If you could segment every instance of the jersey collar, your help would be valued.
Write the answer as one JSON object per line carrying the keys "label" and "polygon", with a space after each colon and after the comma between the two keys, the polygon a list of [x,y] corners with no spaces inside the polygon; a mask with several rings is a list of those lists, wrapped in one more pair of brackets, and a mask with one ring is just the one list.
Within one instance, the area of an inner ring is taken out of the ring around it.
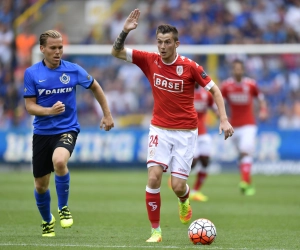
{"label": "jersey collar", "polygon": [[234,77],[231,77],[235,85],[236,84],[238,85],[244,82],[245,77],[244,76],[240,79],[242,80],[238,82]]}
{"label": "jersey collar", "polygon": [[175,58],[173,62],[169,63],[165,63],[161,58],[162,63],[166,65],[171,65],[175,63],[175,62],[178,58],[178,53],[177,53]]}
{"label": "jersey collar", "polygon": [[[46,59],[43,59],[42,62],[45,67],[46,65],[44,61]],[[60,66],[61,64],[61,59],[59,64]]]}

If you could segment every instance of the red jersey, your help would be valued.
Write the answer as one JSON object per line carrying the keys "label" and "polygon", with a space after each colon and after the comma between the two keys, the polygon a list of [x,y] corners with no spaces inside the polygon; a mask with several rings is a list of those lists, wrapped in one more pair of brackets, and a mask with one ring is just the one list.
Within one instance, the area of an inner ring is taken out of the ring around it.
{"label": "red jersey", "polygon": [[199,85],[208,90],[215,84],[205,72],[202,67],[190,59],[183,56],[177,55],[174,61],[169,64],[164,63],[158,53],[152,53],[136,50],[126,49],[127,57],[127,61],[134,63],[142,70],[150,83],[154,100],[153,115],[151,122],[151,124],[164,128],[177,129],[197,129],[197,114],[194,107],[194,85],[196,81]]}
{"label": "red jersey", "polygon": [[222,82],[221,89],[222,94],[225,99],[229,105],[231,112],[231,117],[230,121],[233,127],[237,127],[247,125],[252,125],[256,123],[253,108],[253,98],[257,98],[260,92],[254,79],[246,77],[242,78],[241,82],[236,82],[236,80],[232,77]]}
{"label": "red jersey", "polygon": [[205,124],[205,119],[208,108],[212,108],[214,103],[213,97],[212,97],[211,93],[207,91],[200,87],[201,88],[195,89],[194,102],[194,104],[196,111],[198,115],[198,135],[206,134],[207,132]]}

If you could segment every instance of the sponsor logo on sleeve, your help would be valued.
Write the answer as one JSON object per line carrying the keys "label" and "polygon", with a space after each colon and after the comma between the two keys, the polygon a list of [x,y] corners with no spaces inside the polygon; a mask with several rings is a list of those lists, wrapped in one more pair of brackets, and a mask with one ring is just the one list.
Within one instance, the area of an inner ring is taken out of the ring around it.
{"label": "sponsor logo on sleeve", "polygon": [[207,76],[207,75],[205,71],[204,70],[201,74],[201,76],[204,80]]}

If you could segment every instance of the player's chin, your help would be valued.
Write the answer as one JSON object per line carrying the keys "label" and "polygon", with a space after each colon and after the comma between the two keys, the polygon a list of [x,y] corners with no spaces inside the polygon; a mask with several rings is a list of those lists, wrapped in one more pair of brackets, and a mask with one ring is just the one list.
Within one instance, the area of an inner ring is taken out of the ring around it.
{"label": "player's chin", "polygon": [[54,61],[53,59],[52,64],[53,66],[58,67],[60,63],[59,61]]}

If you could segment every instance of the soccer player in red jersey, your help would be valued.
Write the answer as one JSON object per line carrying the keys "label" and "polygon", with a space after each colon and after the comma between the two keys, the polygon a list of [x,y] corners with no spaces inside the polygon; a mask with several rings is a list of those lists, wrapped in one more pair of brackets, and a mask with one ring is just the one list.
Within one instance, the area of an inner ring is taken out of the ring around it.
{"label": "soccer player in red jersey", "polygon": [[233,141],[239,152],[239,166],[241,177],[240,187],[242,192],[246,195],[255,195],[255,190],[251,182],[251,171],[253,156],[255,149],[255,141],[257,129],[253,104],[254,104],[254,99],[257,99],[259,103],[259,119],[267,119],[267,107],[264,95],[260,92],[255,80],[244,76],[244,66],[243,62],[239,60],[234,60],[232,67],[232,76],[221,83],[221,89],[223,96],[229,107],[231,115],[230,121],[235,130],[235,133],[233,137]]}
{"label": "soccer player in red jersey", "polygon": [[122,31],[114,43],[112,49],[112,55],[118,58],[135,64],[141,69],[148,79],[151,86],[154,100],[153,115],[149,131],[147,164],[148,170],[148,180],[146,188],[146,205],[149,219],[152,227],[151,236],[146,242],[158,242],[162,241],[162,236],[160,226],[160,208],[161,204],[160,189],[163,172],[170,168],[172,176],[172,187],[174,192],[178,198],[179,214],[181,222],[185,224],[189,222],[192,215],[192,211],[189,202],[189,188],[186,182],[190,172],[191,165],[193,158],[193,153],[197,137],[197,114],[194,107],[194,86],[195,82],[199,83],[202,87],[211,92],[218,107],[220,115],[220,121],[219,132],[224,131],[225,139],[231,136],[234,131],[231,125],[228,121],[223,98],[220,90],[217,86],[205,72],[201,66],[188,58],[177,54],[176,49],[180,43],[178,39],[178,32],[176,28],[167,24],[158,26],[156,34],[157,45],[159,53],[151,53],[128,48],[124,48],[124,42],[129,32],[137,27],[140,14],[139,10],[135,9],[129,15],[124,24]]}
{"label": "soccer player in red jersey", "polygon": [[207,177],[207,168],[209,164],[212,147],[212,141],[211,137],[207,132],[205,124],[205,120],[207,112],[209,108],[216,112],[216,107],[212,96],[209,92],[202,88],[196,87],[194,98],[194,104],[198,117],[198,132],[197,145],[194,153],[194,157],[191,168],[194,168],[199,161],[200,165],[200,169],[198,169],[193,187],[190,193],[190,199],[197,201],[207,201],[208,197],[204,195],[199,191],[201,188],[204,182]]}
{"label": "soccer player in red jersey", "polygon": [[[190,169],[196,168],[196,178],[193,187],[190,192],[190,200],[199,201],[205,202],[209,198],[201,193],[200,190],[207,177],[207,170],[209,163],[212,150],[212,139],[206,128],[205,123],[206,116],[208,109],[210,109],[217,113],[217,108],[215,104],[212,96],[209,92],[195,84],[194,103],[195,108],[198,116],[198,136],[192,164]],[[171,175],[168,181],[168,185],[172,190],[171,179]],[[201,163],[199,167],[197,163]]]}

